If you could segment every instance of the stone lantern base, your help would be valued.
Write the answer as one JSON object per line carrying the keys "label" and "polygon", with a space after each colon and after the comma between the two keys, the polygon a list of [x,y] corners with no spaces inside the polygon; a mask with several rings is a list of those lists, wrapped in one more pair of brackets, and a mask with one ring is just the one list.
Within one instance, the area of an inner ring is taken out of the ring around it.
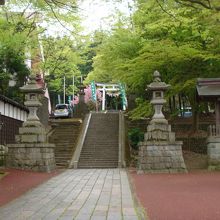
{"label": "stone lantern base", "polygon": [[147,141],[145,142],[141,142],[139,145],[139,162],[138,167],[139,171],[137,172],[158,173],[172,173],[187,172],[186,168],[182,154],[182,143],[181,141],[177,141],[172,143],[170,143],[166,141],[156,141],[150,142],[152,141]]}
{"label": "stone lantern base", "polygon": [[138,166],[139,172],[158,173],[170,173],[187,172],[185,164],[182,153],[182,141],[175,141],[175,133],[171,131],[171,126],[165,123],[157,124],[159,123],[153,123],[149,125],[148,124],[147,133],[145,133],[145,140],[139,143],[139,162]]}
{"label": "stone lantern base", "polygon": [[18,144],[20,143],[16,144],[11,144],[7,145],[8,147],[8,151],[7,166],[9,167],[21,169],[37,171],[42,172],[50,172],[56,168],[54,154],[54,150],[55,146],[54,144],[44,143],[24,143]]}
{"label": "stone lantern base", "polygon": [[7,144],[8,150],[8,157],[6,162],[6,166],[20,169],[37,171],[44,172],[50,172],[56,168],[55,158],[54,153],[55,145],[53,144],[47,143],[46,137],[46,133],[45,129],[41,124],[37,123],[35,127],[25,127],[25,125],[29,125],[30,121],[26,121],[23,125],[24,127],[19,128],[19,133],[16,137],[16,144]]}

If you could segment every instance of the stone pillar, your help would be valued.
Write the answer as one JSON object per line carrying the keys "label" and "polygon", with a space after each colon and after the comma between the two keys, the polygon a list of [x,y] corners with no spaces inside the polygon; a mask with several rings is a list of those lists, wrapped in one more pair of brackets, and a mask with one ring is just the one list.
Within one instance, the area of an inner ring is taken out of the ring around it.
{"label": "stone pillar", "polygon": [[183,157],[182,152],[182,141],[175,141],[175,133],[171,131],[171,126],[165,118],[162,111],[163,105],[166,101],[164,98],[164,92],[171,86],[161,81],[159,71],[154,71],[154,79],[152,83],[147,88],[153,92],[153,97],[151,101],[154,108],[154,114],[151,121],[147,128],[147,133],[145,133],[144,141],[139,143],[139,155],[138,166],[139,172],[161,173],[186,172],[186,168]]}
{"label": "stone pillar", "polygon": [[216,125],[214,126],[210,125],[210,131],[209,136],[207,139],[207,146],[208,164],[208,169],[211,170],[220,170],[220,102],[219,97],[216,101],[215,105],[215,109]]}
{"label": "stone pillar", "polygon": [[207,149],[208,161],[208,165],[209,165],[208,169],[213,170],[220,170],[220,136],[209,136],[207,140]]}
{"label": "stone pillar", "polygon": [[218,98],[215,103],[215,114],[216,128],[216,134],[219,135],[220,135],[220,99]]}
{"label": "stone pillar", "polygon": [[55,145],[47,142],[46,132],[45,128],[38,118],[37,113],[38,108],[42,105],[39,99],[40,96],[43,92],[42,88],[38,87],[35,80],[35,76],[32,75],[28,84],[20,88],[25,94],[25,104],[29,110],[29,114],[27,119],[19,129],[19,133],[16,137],[16,144],[8,144],[8,151],[7,166],[17,168],[36,171],[40,171],[49,172],[55,169],[56,166],[55,163],[54,151]]}

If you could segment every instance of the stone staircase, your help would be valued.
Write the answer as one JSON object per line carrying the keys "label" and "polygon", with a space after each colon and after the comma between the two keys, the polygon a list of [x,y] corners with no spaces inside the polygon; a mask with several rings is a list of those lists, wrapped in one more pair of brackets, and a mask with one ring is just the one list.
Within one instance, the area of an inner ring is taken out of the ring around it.
{"label": "stone staircase", "polygon": [[118,167],[119,147],[119,113],[92,113],[88,129],[82,149],[79,160],[78,164],[78,168],[114,168]]}
{"label": "stone staircase", "polygon": [[74,152],[75,151],[77,139],[79,135],[81,126],[81,122],[80,120],[72,119],[58,119],[52,121],[52,126],[54,129],[52,134],[49,138],[49,142],[54,144],[56,145],[55,150],[55,156],[56,166],[59,168],[67,168]]}

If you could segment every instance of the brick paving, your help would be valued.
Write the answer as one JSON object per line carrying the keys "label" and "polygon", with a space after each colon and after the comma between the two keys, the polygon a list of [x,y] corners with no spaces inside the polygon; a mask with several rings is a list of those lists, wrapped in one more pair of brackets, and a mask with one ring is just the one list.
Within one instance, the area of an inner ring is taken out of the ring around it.
{"label": "brick paving", "polygon": [[94,220],[117,220],[121,219],[126,220],[137,220],[139,219],[133,199],[126,170],[122,169],[78,169],[76,170],[68,170],[57,176],[52,178],[48,181],[10,203],[0,208],[0,219],[8,220],[35,219],[56,220],[54,219],[64,220],[68,220],[72,219],[77,220],[85,220],[89,219]]}

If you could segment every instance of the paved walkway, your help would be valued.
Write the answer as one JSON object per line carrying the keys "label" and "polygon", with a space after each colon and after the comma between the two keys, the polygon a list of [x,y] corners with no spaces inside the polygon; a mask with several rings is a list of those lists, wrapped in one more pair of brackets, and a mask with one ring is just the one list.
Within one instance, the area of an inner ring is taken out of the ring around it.
{"label": "paved walkway", "polygon": [[0,208],[0,219],[8,220],[33,219],[37,220],[42,219],[53,220],[57,219],[62,220],[68,220],[72,219],[77,220],[85,220],[89,219],[96,220],[117,220],[121,219],[126,220],[136,220],[138,219],[135,208],[126,171],[122,169],[79,169],[77,170],[68,170],[27,193],[7,205]]}

